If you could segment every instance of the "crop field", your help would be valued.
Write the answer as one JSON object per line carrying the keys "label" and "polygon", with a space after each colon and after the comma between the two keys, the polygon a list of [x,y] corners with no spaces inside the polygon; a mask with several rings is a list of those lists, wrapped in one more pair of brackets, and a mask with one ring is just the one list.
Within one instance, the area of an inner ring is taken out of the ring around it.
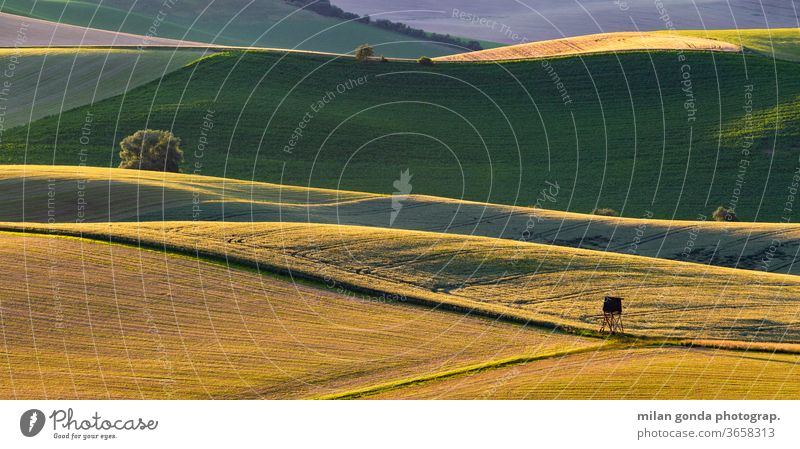
{"label": "crop field", "polygon": [[800,246],[800,226],[794,224],[723,222],[663,220],[595,216],[547,210],[478,203],[415,195],[404,197],[398,213],[394,214],[391,196],[355,192],[305,188],[194,175],[83,167],[29,166],[0,166],[0,222],[59,223],[133,221],[216,221],[310,223],[368,226],[509,239],[524,243],[539,243],[786,274],[800,274],[800,264],[795,263]]}
{"label": "crop field", "polygon": [[4,129],[24,124],[43,117],[57,115],[64,111],[119,95],[131,89],[159,78],[203,56],[203,50],[147,50],[141,51],[118,49],[38,49],[0,49],[0,67],[8,67],[14,58],[14,74],[5,102],[4,119],[2,123]]}
{"label": "crop field", "polygon": [[607,52],[674,50],[679,51],[704,51],[745,52],[759,54],[766,57],[790,61],[800,61],[800,28],[771,28],[767,29],[706,30],[686,30],[643,32],[622,32],[595,34],[519,44],[479,51],[438,57],[436,61],[460,61],[465,62],[502,61],[560,56],[579,55]]}
{"label": "crop field", "polygon": [[436,58],[437,61],[472,62],[501,61],[610,52],[676,50],[741,52],[741,47],[727,42],[700,37],[691,37],[674,34],[652,33],[618,32],[573,37],[514,45],[480,51],[445,56]]}
{"label": "crop field", "polygon": [[[156,35],[161,38],[234,46],[280,48],[340,53],[352,52],[359,44],[370,43],[379,47],[379,53],[392,57],[418,57],[422,55],[437,56],[463,51],[458,48],[426,41],[419,42],[408,36],[355,22],[346,22],[340,19],[322,16],[290,5],[283,0],[183,0],[159,21]],[[32,4],[29,0],[5,0],[0,7],[1,12],[72,25],[146,36],[162,9],[163,0],[38,0]],[[70,36],[69,45],[75,45]]]}
{"label": "crop field", "polygon": [[600,341],[415,307],[361,295],[346,295],[333,288],[306,286],[189,258],[77,239],[0,234],[0,251],[5,267],[0,284],[0,318],[4,337],[0,352],[0,397],[21,399],[124,398],[276,398],[315,396],[368,386],[386,379],[432,374],[492,360],[549,355],[604,346]]}
{"label": "crop field", "polygon": [[800,28],[772,28],[770,29],[710,30],[682,30],[675,32],[680,35],[712,39],[744,47],[748,51],[759,53],[767,57],[792,61],[800,61]]}
{"label": "crop field", "polygon": [[[188,149],[184,170],[200,174],[301,186],[392,194],[394,181],[408,169],[414,193],[505,205],[534,206],[548,182],[559,185],[558,194],[541,207],[585,214],[596,208],[615,208],[622,216],[693,220],[733,201],[740,221],[778,222],[786,218],[785,204],[795,180],[798,100],[800,96],[800,71],[796,63],[773,60],[759,55],[700,52],[683,53],[691,68],[692,109],[687,109],[679,53],[661,51],[645,53],[604,54],[551,59],[499,64],[438,64],[430,68],[409,62],[358,64],[348,58],[271,52],[226,52],[205,58],[162,79],[113,98],[32,123],[30,128],[7,129],[1,149],[1,163],[56,164],[75,165],[84,152],[86,165],[118,166],[118,141],[140,128],[171,129]],[[80,144],[86,115],[91,112],[97,118],[92,125],[92,138],[87,145]],[[317,112],[310,108],[327,95],[334,91],[334,98]],[[213,124],[201,151],[197,152],[205,123]],[[310,113],[301,137],[292,135]],[[752,102],[752,121],[742,108],[747,101]],[[558,88],[552,74],[556,74],[566,90]]]}
{"label": "crop field", "polygon": [[627,333],[634,336],[697,340],[705,339],[786,343],[796,343],[800,338],[797,316],[800,280],[795,276],[748,271],[626,255],[478,237],[351,226],[284,223],[155,222],[65,225],[4,224],[7,230],[32,230],[120,241],[200,255],[216,259],[367,292],[396,295],[418,303],[578,332],[595,332],[599,329],[600,297],[611,294],[625,297]]}
{"label": "crop field", "polygon": [[165,46],[170,47],[189,46],[208,46],[208,44],[198,43],[173,39],[166,39],[155,36],[149,37],[138,35],[83,27],[0,12],[0,45],[5,48],[52,47],[60,47],[125,46],[129,47],[146,46]]}
{"label": "crop field", "polygon": [[472,398],[493,399],[678,399],[762,399],[800,399],[800,387],[796,381],[800,364],[800,356],[786,354],[748,353],[702,349],[652,348],[617,350],[588,353],[460,376],[454,376],[448,379],[396,388],[377,388],[363,393],[362,397],[380,399],[462,399]]}
{"label": "crop field", "polygon": [[[188,0],[151,26],[161,0],[6,0],[0,7],[0,34],[9,39],[22,20],[30,20],[31,48],[0,48],[0,71],[8,79],[0,90],[0,377],[0,399],[609,399],[800,399],[796,368],[800,363],[800,230],[797,199],[800,188],[800,36],[797,29],[621,33],[581,36],[455,55],[443,45],[410,41],[407,36],[298,9],[283,0]],[[134,167],[136,130],[171,130],[183,148],[165,173],[154,164]],[[603,297],[624,297],[623,333],[610,336],[601,331]],[[145,32],[200,47],[124,48]],[[77,48],[71,43],[83,33],[95,44],[118,31],[123,46]],[[387,58],[354,58],[352,48],[366,42]],[[36,48],[49,31],[63,46]]]}

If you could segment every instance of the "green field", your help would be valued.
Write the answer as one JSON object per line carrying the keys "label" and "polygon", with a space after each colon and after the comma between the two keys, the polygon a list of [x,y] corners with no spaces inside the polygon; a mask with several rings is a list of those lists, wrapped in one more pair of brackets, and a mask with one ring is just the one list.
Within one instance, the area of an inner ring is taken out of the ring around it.
{"label": "green field", "polygon": [[[498,64],[440,64],[428,69],[412,63],[361,64],[323,56],[251,52],[218,54],[167,76],[162,82],[149,84],[117,97],[7,132],[0,159],[1,163],[50,163],[76,165],[80,150],[88,150],[88,165],[117,166],[118,140],[143,127],[170,129],[183,140],[187,153],[186,172],[303,186],[333,188],[390,194],[401,171],[410,169],[414,193],[503,204],[534,205],[547,182],[559,184],[558,196],[543,207],[585,213],[597,207],[612,207],[628,217],[641,217],[651,210],[656,218],[697,219],[699,214],[708,215],[718,205],[736,203],[739,219],[749,221],[781,221],[797,161],[799,77],[798,65],[753,55],[686,53],[697,112],[686,111],[679,56],[672,52],[632,53],[551,60],[574,102],[565,106],[558,90],[539,61]],[[315,114],[310,106],[348,80],[366,76],[364,85],[345,89]],[[90,145],[79,144],[87,112],[96,115]],[[214,122],[201,153],[197,151],[206,117]],[[298,140],[291,136],[307,113],[314,114]],[[752,100],[753,120],[746,119],[743,106]],[[292,154],[283,151],[293,141]]]}
{"label": "green field", "polygon": [[9,94],[4,102],[4,128],[21,125],[40,118],[59,114],[64,111],[122,94],[131,89],[163,76],[203,56],[203,50],[148,50],[140,51],[117,49],[35,49],[18,51],[9,49],[0,51],[0,66],[7,67],[13,58],[18,59],[15,65],[13,78],[10,82]]}
{"label": "green field", "polygon": [[[359,44],[368,43],[378,46],[378,53],[393,57],[418,57],[422,55],[437,56],[461,51],[450,46],[428,42],[415,42],[408,36],[365,25],[322,16],[310,11],[301,11],[281,0],[217,0],[213,1],[183,0],[171,8],[165,8],[163,0],[81,0],[77,1],[57,0],[5,0],[0,7],[0,12],[4,12],[69,24],[142,35],[153,34],[159,37],[204,42],[223,45],[288,48],[339,53],[352,52]],[[149,33],[154,22],[158,22],[155,33]]]}

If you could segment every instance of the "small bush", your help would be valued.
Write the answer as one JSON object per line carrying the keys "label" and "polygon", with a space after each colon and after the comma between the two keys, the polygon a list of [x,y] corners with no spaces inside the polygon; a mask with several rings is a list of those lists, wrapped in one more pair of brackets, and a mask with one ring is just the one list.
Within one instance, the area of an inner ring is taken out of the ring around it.
{"label": "small bush", "polygon": [[375,56],[374,48],[367,44],[363,44],[356,49],[355,56],[356,60],[363,63],[368,62],[371,58]]}
{"label": "small bush", "polygon": [[594,215],[605,216],[618,216],[619,214],[616,210],[609,208],[597,208],[592,211],[593,216]]}
{"label": "small bush", "polygon": [[725,221],[729,221],[734,222],[738,221],[738,217],[736,215],[734,210],[726,208],[720,205],[712,214],[713,220],[720,222]]}
{"label": "small bush", "polygon": [[417,61],[420,65],[426,66],[430,66],[434,65],[434,61],[430,58],[425,56],[421,56]]}
{"label": "small bush", "polygon": [[120,144],[121,150],[119,154],[121,159],[120,168],[175,172],[180,172],[180,165],[183,161],[183,152],[180,147],[180,139],[174,136],[171,132],[167,131],[146,129],[138,131],[122,140]]}

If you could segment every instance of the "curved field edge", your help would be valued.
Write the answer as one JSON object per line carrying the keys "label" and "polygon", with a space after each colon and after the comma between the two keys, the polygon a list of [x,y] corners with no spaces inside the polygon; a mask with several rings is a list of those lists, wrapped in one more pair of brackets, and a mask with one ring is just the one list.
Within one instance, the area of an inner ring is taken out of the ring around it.
{"label": "curved field edge", "polygon": [[797,355],[751,354],[721,350],[642,347],[638,348],[614,348],[589,354],[583,353],[541,360],[535,363],[519,364],[496,369],[471,372],[431,382],[410,383],[399,388],[376,389],[365,393],[362,397],[373,399],[512,399],[695,399],[767,400],[800,398],[800,389],[794,380],[800,360]]}
{"label": "curved field edge", "polygon": [[665,34],[654,32],[614,32],[587,35],[519,44],[484,50],[438,57],[434,60],[444,62],[494,62],[582,55],[600,53],[608,53],[675,50],[680,51],[705,51],[738,52],[742,49],[739,45],[698,36],[681,36],[676,33]]}
{"label": "curved field edge", "polygon": [[796,263],[800,249],[800,225],[784,223],[712,222],[708,216],[702,221],[639,219],[590,215],[527,207],[517,207],[411,194],[403,199],[401,212],[393,216],[393,197],[389,195],[302,187],[202,176],[90,167],[0,165],[0,222],[56,222],[209,221],[310,223],[384,227],[399,229],[499,238],[525,243],[538,243],[659,258],[694,263],[785,274],[800,274],[800,264]]}
{"label": "curved field edge", "polygon": [[434,58],[442,62],[495,62],[583,55],[602,53],[617,53],[637,51],[662,51],[666,50],[689,51],[747,52],[767,57],[789,61],[800,61],[800,28],[782,28],[778,29],[697,30],[663,30],[648,32],[622,32],[602,33],[533,42]]}
{"label": "curved field edge", "polygon": [[197,260],[125,246],[55,237],[5,234],[0,252],[5,268],[0,277],[0,322],[4,335],[0,365],[0,395],[5,398],[91,399],[112,398],[298,398],[361,388],[393,378],[428,375],[497,358],[529,357],[599,344],[595,341],[466,316],[458,316],[406,305],[358,299],[331,288],[313,288]]}
{"label": "curved field edge", "polygon": [[533,356],[516,357],[491,361],[447,371],[436,373],[430,375],[396,380],[351,391],[347,391],[321,396],[315,399],[327,400],[342,399],[359,399],[375,395],[386,394],[396,390],[433,383],[492,370],[496,370],[555,358],[561,358],[584,353],[619,348],[623,345],[605,344],[607,345],[573,349]]}
{"label": "curved field edge", "polygon": [[162,77],[200,58],[204,53],[199,50],[148,50],[139,51],[115,49],[0,49],[0,64],[7,65],[13,61],[15,69],[12,87],[4,98],[4,128],[23,125],[36,120],[118,95]]}
{"label": "curved field edge", "polygon": [[[617,209],[622,216],[641,217],[649,209],[654,217],[692,219],[733,201],[733,188],[738,196],[736,214],[743,221],[779,221],[785,216],[786,189],[795,182],[793,170],[769,170],[774,166],[797,167],[795,114],[800,82],[796,64],[751,55],[690,53],[694,92],[721,93],[704,97],[701,113],[686,110],[686,94],[681,90],[680,59],[673,51],[554,59],[548,64],[568,88],[571,101],[567,108],[547,69],[536,61],[508,64],[443,64],[428,67],[407,63],[356,64],[351,60],[304,55],[283,55],[266,52],[225,52],[168,75],[161,84],[151,83],[120,96],[33,123],[29,129],[12,128],[4,134],[3,162],[75,165],[83,154],[87,166],[118,166],[118,141],[143,127],[169,129],[183,140],[184,149],[206,148],[201,157],[189,151],[184,169],[225,177],[390,194],[394,191],[391,181],[408,168],[413,175],[413,193],[517,205],[535,205],[547,181],[561,185],[557,201],[547,201],[547,207],[587,213],[599,207]],[[294,127],[321,93],[356,79],[368,80],[324,108],[289,154]],[[743,86],[753,86],[752,159],[740,192],[736,185],[741,155],[732,148],[742,148]],[[431,148],[424,135],[435,135],[454,152],[463,167],[453,164],[451,152]],[[88,145],[81,145],[82,129],[89,111],[96,117]],[[213,110],[213,132],[206,143],[199,140],[209,110]],[[352,149],[375,140],[349,164]],[[486,95],[469,95],[470,84]],[[297,72],[310,75],[298,85]],[[183,102],[184,93],[191,93],[191,105]],[[491,148],[491,170],[484,147]],[[443,107],[462,114],[442,114]],[[544,159],[550,162],[547,171],[540,168]]]}
{"label": "curved field edge", "polygon": [[[74,33],[84,33],[80,28],[93,26],[95,34],[122,32],[134,35],[148,35],[154,20],[159,19],[158,38],[235,46],[258,47],[299,48],[304,50],[343,53],[353,51],[360,43],[368,42],[381,48],[384,53],[393,56],[418,57],[423,54],[434,56],[461,51],[458,47],[426,40],[416,41],[406,35],[356,22],[323,16],[291,5],[282,0],[238,1],[235,6],[227,2],[211,2],[206,8],[175,5],[166,17],[160,17],[157,13],[162,6],[163,0],[140,0],[131,5],[105,1],[38,1],[32,9],[29,0],[5,0],[2,6],[3,12],[20,17],[11,16],[8,23],[12,26],[24,16],[43,21],[44,34],[49,23],[58,23],[65,27],[79,27]],[[62,32],[65,42],[76,42],[76,37]]]}
{"label": "curved field edge", "polygon": [[119,223],[98,225],[2,225],[5,230],[60,233],[186,252],[318,282],[381,297],[390,297],[435,308],[484,316],[597,337],[601,296],[611,293],[626,297],[626,334],[641,338],[668,338],[676,341],[697,340],[738,341],[741,347],[749,344],[794,343],[800,340],[796,326],[800,280],[793,276],[759,273],[678,262],[484,238],[344,226],[268,223]]}
{"label": "curved field edge", "polygon": [[[729,43],[742,46],[746,50],[770,58],[792,61],[800,61],[800,28],[775,28],[771,29],[748,29],[726,30],[677,30],[674,34],[685,36],[705,38]],[[668,31],[659,31],[659,33],[671,33]]]}

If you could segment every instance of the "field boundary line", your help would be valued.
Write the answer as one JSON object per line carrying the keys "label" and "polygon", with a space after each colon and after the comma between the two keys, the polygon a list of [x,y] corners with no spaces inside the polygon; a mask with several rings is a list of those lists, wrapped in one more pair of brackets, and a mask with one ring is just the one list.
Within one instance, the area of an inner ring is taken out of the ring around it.
{"label": "field boundary line", "polygon": [[[586,329],[578,328],[558,323],[531,319],[490,310],[477,309],[410,296],[405,296],[405,301],[393,301],[393,303],[418,306],[511,324],[557,332],[563,334],[612,342],[617,344],[641,347],[647,346],[701,348],[736,351],[740,352],[800,354],[800,344],[793,342],[753,342],[737,340],[724,340],[675,338],[629,334],[614,336]],[[100,232],[84,232],[80,230],[62,229],[27,228],[26,224],[0,223],[0,234],[33,235],[48,238],[70,238],[164,253],[183,258],[189,258],[224,267],[243,270],[263,276],[270,276],[315,288],[325,288],[328,284],[321,277],[281,266],[264,263],[241,257],[169,243],[144,240]],[[373,296],[393,293],[365,287],[336,279],[337,286],[349,292]]]}
{"label": "field boundary line", "polygon": [[320,396],[312,399],[326,400],[343,399],[355,399],[404,388],[477,373],[502,368],[530,363],[538,361],[574,355],[595,351],[628,349],[647,346],[633,344],[623,345],[612,343],[606,343],[593,346],[543,354],[535,356],[520,356],[476,364],[432,374],[389,382],[355,390]]}

